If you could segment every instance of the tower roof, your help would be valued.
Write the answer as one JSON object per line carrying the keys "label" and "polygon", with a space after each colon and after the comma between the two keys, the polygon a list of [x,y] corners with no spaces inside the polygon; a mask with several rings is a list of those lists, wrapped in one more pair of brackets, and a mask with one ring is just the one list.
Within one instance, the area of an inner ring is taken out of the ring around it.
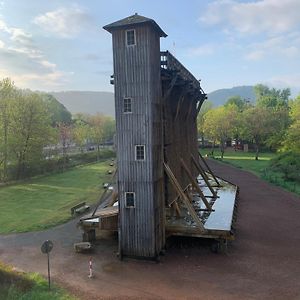
{"label": "tower roof", "polygon": [[154,20],[143,16],[137,14],[137,13],[133,15],[120,20],[107,25],[102,28],[104,29],[111,33],[114,29],[121,28],[121,27],[126,28],[130,28],[134,26],[134,25],[138,25],[148,23],[153,26],[156,31],[157,29],[157,31],[161,37],[166,37],[167,35],[159,26]]}

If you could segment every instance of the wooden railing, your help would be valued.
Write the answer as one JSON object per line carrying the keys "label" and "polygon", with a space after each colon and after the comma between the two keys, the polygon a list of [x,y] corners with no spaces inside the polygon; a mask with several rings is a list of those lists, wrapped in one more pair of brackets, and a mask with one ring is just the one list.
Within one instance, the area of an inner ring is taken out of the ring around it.
{"label": "wooden railing", "polygon": [[165,51],[161,52],[161,68],[168,70],[177,72],[180,77],[184,80],[190,82],[193,86],[195,88],[201,90],[200,83],[192,74],[192,73],[187,70],[169,51]]}

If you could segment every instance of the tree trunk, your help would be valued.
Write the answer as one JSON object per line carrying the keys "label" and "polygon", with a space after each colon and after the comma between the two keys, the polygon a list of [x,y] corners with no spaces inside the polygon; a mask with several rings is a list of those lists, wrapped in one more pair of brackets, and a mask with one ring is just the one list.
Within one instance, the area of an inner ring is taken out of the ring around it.
{"label": "tree trunk", "polygon": [[100,146],[101,145],[97,144],[97,161],[99,161],[100,157]]}
{"label": "tree trunk", "polygon": [[214,154],[215,142],[214,140],[212,146],[211,151],[211,155],[214,156]]}
{"label": "tree trunk", "polygon": [[225,149],[224,144],[225,143],[221,142],[221,158],[223,161],[224,153]]}
{"label": "tree trunk", "polygon": [[255,156],[255,160],[258,160],[259,148],[258,144],[256,142],[255,146],[256,150]]}

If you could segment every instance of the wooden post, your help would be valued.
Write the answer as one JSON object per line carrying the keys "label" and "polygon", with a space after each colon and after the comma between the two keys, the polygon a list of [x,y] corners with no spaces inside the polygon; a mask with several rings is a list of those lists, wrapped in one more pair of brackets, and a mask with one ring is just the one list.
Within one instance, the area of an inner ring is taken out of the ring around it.
{"label": "wooden post", "polygon": [[212,187],[205,172],[200,165],[198,165],[194,157],[193,156],[192,154],[191,157],[193,163],[197,169],[200,173],[206,184],[210,190],[213,196],[214,197],[218,197],[216,192],[215,191]]}
{"label": "wooden post", "polygon": [[181,160],[181,164],[193,186],[198,193],[205,205],[208,210],[212,210],[212,209],[209,203],[203,193],[196,181],[193,177],[185,163],[181,157],[180,162]]}
{"label": "wooden post", "polygon": [[187,197],[183,191],[176,178],[173,173],[169,167],[166,163],[164,163],[164,167],[167,174],[171,182],[175,189],[178,193],[183,201],[191,216],[197,225],[200,231],[204,233],[205,229],[199,217],[196,213],[192,205]]}
{"label": "wooden post", "polygon": [[222,186],[221,185],[218,180],[215,176],[210,168],[204,159],[200,152],[198,152],[199,156],[201,160],[204,164],[208,170],[210,174],[211,174],[218,186]]}

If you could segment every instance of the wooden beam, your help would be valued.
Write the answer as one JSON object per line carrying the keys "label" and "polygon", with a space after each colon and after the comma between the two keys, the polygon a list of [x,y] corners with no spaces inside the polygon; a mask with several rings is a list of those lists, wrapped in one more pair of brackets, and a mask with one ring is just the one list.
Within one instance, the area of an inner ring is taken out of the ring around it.
{"label": "wooden beam", "polygon": [[168,98],[172,90],[175,85],[176,81],[178,77],[178,75],[175,75],[172,80],[169,86],[167,91],[166,92],[163,97],[163,102]]}
{"label": "wooden beam", "polygon": [[203,162],[207,169],[214,179],[218,186],[222,186],[221,185],[218,180],[215,176],[214,174],[208,165],[199,151],[198,150],[198,154],[202,162]]}
{"label": "wooden beam", "polygon": [[192,154],[191,157],[193,163],[197,169],[200,173],[203,179],[211,192],[213,196],[214,197],[218,197],[217,194],[211,185],[205,172],[202,168],[200,164],[197,164],[197,162],[193,156]]}
{"label": "wooden beam", "polygon": [[164,164],[164,168],[173,186],[177,192],[184,203],[191,216],[196,224],[198,228],[201,232],[205,232],[205,229],[199,217],[195,211],[194,208],[185,194],[182,189],[176,178],[170,168],[165,162]]}
{"label": "wooden beam", "polygon": [[195,190],[196,190],[208,210],[212,210],[212,209],[209,203],[205,197],[203,193],[198,184],[190,172],[190,171],[185,163],[181,157],[180,161],[182,166]]}

